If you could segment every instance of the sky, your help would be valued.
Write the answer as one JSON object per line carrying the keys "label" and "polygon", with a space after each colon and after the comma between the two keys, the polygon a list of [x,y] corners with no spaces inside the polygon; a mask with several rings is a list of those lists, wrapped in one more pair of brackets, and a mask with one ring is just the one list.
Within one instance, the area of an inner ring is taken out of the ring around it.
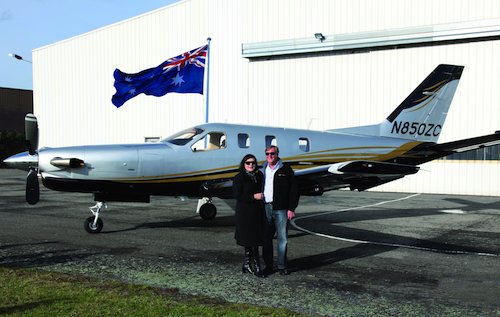
{"label": "sky", "polygon": [[[171,4],[180,0],[0,0],[0,88],[33,89],[32,78],[32,50],[118,22]],[[21,56],[24,60],[18,60],[8,55],[15,54]]]}

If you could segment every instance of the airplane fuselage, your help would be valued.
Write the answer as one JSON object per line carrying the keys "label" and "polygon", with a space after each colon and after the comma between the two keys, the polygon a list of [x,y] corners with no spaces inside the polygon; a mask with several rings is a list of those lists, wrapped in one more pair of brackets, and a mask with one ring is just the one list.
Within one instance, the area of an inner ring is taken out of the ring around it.
{"label": "airplane fuselage", "polygon": [[[203,197],[230,197],[230,180],[236,174],[240,160],[245,154],[253,153],[261,163],[265,161],[264,150],[270,144],[278,145],[280,149],[280,157],[297,171],[305,168],[355,160],[386,161],[396,160],[420,143],[396,138],[385,138],[333,132],[241,125],[212,123],[198,126],[190,130],[197,132],[187,141],[182,133],[177,137],[170,138],[157,143],[81,146],[39,149],[39,169],[45,186],[53,190],[87,192],[95,193],[111,200],[113,195],[141,200],[141,195],[163,195]],[[82,164],[75,167],[60,162],[69,159],[81,160]],[[303,185],[302,193],[307,194],[313,184]]]}

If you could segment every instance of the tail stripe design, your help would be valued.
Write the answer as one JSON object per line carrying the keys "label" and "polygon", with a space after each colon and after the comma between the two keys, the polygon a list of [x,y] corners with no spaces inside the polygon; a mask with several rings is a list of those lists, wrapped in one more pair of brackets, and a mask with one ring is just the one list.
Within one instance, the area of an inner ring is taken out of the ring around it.
{"label": "tail stripe design", "polygon": [[443,126],[456,89],[464,67],[460,66],[442,64],[437,66],[435,70],[428,75],[420,84],[379,126],[379,136],[424,142],[437,142]]}
{"label": "tail stripe design", "polygon": [[403,110],[409,109],[419,104],[428,98],[433,96],[443,87],[451,81],[460,79],[464,67],[462,66],[449,65],[441,64],[430,74],[427,77],[392,113],[386,119],[391,123],[400,115]]}

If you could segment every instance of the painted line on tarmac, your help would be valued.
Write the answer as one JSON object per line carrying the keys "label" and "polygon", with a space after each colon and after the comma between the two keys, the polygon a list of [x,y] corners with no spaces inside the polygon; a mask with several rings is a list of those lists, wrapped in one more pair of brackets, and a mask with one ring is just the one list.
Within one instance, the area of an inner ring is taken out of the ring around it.
{"label": "painted line on tarmac", "polygon": [[329,214],[362,209],[405,200],[413,198],[422,194],[418,193],[392,200],[384,201],[372,204],[342,209],[335,211],[330,211],[317,214],[303,216],[294,218],[289,222],[293,227],[301,231],[317,236],[341,241],[362,244],[370,244],[384,246],[404,248],[441,253],[462,254],[466,254],[486,256],[500,256],[499,254],[454,250],[445,250],[415,246],[395,243],[388,243],[373,241],[352,239],[329,235],[311,231],[297,225],[295,221]]}

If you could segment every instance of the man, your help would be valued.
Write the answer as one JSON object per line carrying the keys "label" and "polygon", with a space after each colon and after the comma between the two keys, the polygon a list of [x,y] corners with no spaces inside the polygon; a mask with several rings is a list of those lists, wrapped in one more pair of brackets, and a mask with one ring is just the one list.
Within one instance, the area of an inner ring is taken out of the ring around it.
{"label": "man", "polygon": [[267,147],[265,152],[266,158],[266,162],[263,166],[264,178],[264,193],[266,217],[266,229],[265,240],[263,246],[263,256],[266,268],[263,273],[268,274],[273,273],[273,237],[275,232],[277,236],[277,264],[278,270],[281,275],[288,275],[287,262],[287,251],[288,221],[295,217],[295,210],[298,204],[299,198],[298,189],[294,173],[290,166],[284,165],[279,157],[279,150],[277,146],[272,145]]}

